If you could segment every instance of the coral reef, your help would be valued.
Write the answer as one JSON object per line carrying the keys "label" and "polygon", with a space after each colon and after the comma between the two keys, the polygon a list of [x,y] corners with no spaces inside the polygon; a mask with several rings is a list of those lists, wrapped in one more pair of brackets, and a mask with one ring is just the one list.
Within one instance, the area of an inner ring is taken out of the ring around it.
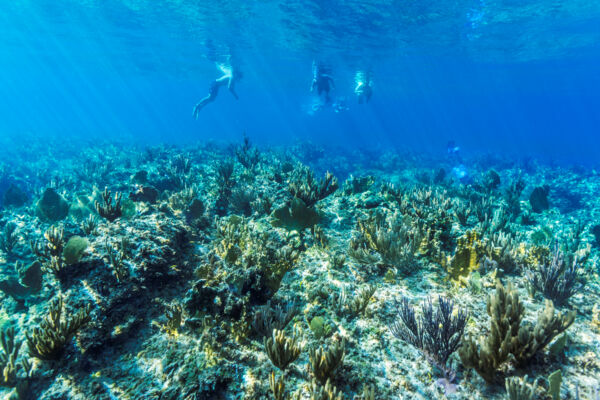
{"label": "coral reef", "polygon": [[575,316],[574,312],[556,315],[552,303],[547,301],[544,310],[538,317],[537,323],[533,325],[526,323],[522,324],[524,313],[524,308],[515,289],[509,284],[506,288],[498,281],[494,296],[490,296],[487,303],[487,312],[491,319],[490,331],[486,338],[478,342],[472,337],[467,337],[459,351],[460,358],[466,367],[475,369],[481,377],[490,383],[495,380],[497,370],[509,360],[509,354],[513,356],[517,366],[526,366],[538,352],[542,350],[557,336],[563,332],[574,322]]}
{"label": "coral reef", "polygon": [[424,399],[445,398],[482,400],[583,397],[598,385],[596,348],[600,342],[598,265],[600,261],[599,174],[537,162],[528,166],[500,156],[464,155],[468,179],[456,179],[449,159],[405,151],[347,150],[300,143],[292,147],[256,147],[247,136],[237,144],[203,143],[182,147],[160,145],[143,148],[125,143],[62,143],[21,149],[0,163],[0,174],[11,173],[0,194],[0,327],[4,333],[0,353],[0,397],[47,400],[60,398],[203,399]]}
{"label": "coral reef", "polygon": [[536,390],[537,382],[531,385],[527,382],[527,374],[523,378],[513,377],[506,379],[505,383],[507,395],[508,400],[533,400]]}
{"label": "coral reef", "polygon": [[320,347],[316,349],[311,349],[309,353],[310,370],[316,380],[321,384],[325,383],[330,379],[334,378],[333,374],[341,365],[345,356],[345,340],[335,342],[333,345],[326,347]]}
{"label": "coral reef", "polygon": [[584,278],[579,270],[580,266],[577,264],[577,260],[573,259],[572,263],[568,266],[563,255],[557,247],[552,256],[551,260],[537,265],[528,275],[529,282],[533,291],[541,292],[546,298],[551,300],[558,305],[564,304],[571,296],[582,288],[585,282]]}
{"label": "coral reef", "polygon": [[62,355],[66,346],[81,327],[88,323],[90,319],[91,306],[87,305],[80,310],[74,315],[70,316],[66,314],[63,303],[62,297],[58,296],[49,306],[48,314],[42,322],[30,332],[26,333],[27,343],[30,354],[34,357],[44,360],[56,360]]}
{"label": "coral reef", "polygon": [[264,344],[265,350],[273,364],[278,368],[283,371],[293,362],[299,357],[302,350],[295,335],[291,337],[286,337],[283,331],[274,329],[270,338],[264,338]]}
{"label": "coral reef", "polygon": [[106,187],[102,195],[102,202],[96,201],[95,206],[97,211],[100,216],[106,219],[111,222],[122,216],[121,193],[116,193],[114,199],[114,203],[111,195],[113,194]]}
{"label": "coral reef", "polygon": [[413,309],[406,298],[402,298],[398,308],[399,320],[390,327],[391,332],[397,337],[418,348],[432,365],[440,369],[448,381],[454,380],[455,372],[451,370],[447,364],[449,358],[458,348],[465,328],[468,316],[460,309],[454,315],[454,304],[449,300],[439,297],[435,311],[431,299],[428,299],[422,308],[422,314],[418,320]]}

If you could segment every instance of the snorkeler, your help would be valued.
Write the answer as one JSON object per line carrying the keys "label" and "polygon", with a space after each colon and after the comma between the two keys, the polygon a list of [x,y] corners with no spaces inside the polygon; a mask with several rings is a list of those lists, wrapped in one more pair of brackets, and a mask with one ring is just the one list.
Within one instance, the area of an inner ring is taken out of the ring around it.
{"label": "snorkeler", "polygon": [[207,104],[215,100],[221,87],[225,85],[237,101],[239,98],[235,90],[235,83],[243,77],[242,72],[231,66],[223,64],[218,64],[219,69],[225,74],[211,83],[209,90],[208,95],[202,99],[194,106],[193,115],[197,120],[200,110]]}
{"label": "snorkeler", "polygon": [[356,80],[356,86],[354,91],[357,96],[358,102],[359,104],[368,103],[372,96],[373,90],[372,85],[371,76],[370,72],[364,72],[360,71],[356,73],[355,82]]}
{"label": "snorkeler", "polygon": [[330,94],[330,90],[335,89],[333,78],[326,72],[328,72],[324,65],[320,63],[313,62],[313,80],[311,86],[311,93],[316,89],[319,97],[323,94],[325,94],[325,105],[331,102]]}
{"label": "snorkeler", "polygon": [[455,160],[459,162],[461,161],[460,152],[460,147],[456,144],[454,140],[450,140],[447,144],[447,153],[450,160]]}

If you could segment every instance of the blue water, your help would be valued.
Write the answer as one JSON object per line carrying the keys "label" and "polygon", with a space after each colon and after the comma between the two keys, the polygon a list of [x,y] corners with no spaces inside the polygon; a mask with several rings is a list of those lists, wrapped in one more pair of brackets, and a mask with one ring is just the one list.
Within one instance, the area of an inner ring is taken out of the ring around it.
{"label": "blue water", "polygon": [[[600,157],[600,0],[412,1],[241,1],[35,0],[5,1],[0,6],[0,138],[12,140],[81,137],[131,140],[147,143],[165,142],[182,143],[210,139],[239,141],[244,131],[258,144],[281,144],[303,139],[352,147],[405,147],[436,152],[444,152],[447,140],[454,139],[467,152],[488,152],[596,164]],[[311,115],[307,111],[314,100],[309,91],[313,59],[329,63],[337,87],[332,95],[349,97],[349,111],[337,113],[328,108]],[[220,76],[214,62],[223,61],[228,54],[236,59],[245,75],[237,87],[239,102],[223,89],[216,102],[208,105],[197,120],[192,118],[192,106],[205,95],[211,81]],[[374,97],[368,105],[358,105],[353,95],[355,71],[368,69],[374,72]]]}

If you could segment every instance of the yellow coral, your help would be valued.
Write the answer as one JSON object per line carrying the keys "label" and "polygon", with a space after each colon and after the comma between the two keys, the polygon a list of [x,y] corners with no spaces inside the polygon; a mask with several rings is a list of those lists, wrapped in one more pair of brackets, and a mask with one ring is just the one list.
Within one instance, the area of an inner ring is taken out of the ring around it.
{"label": "yellow coral", "polygon": [[600,332],[600,309],[597,304],[593,306],[592,315],[592,319],[591,323],[593,328],[598,332]]}
{"label": "yellow coral", "polygon": [[549,247],[545,246],[532,246],[529,250],[527,256],[525,260],[529,266],[535,266],[541,264],[546,264],[549,260],[551,256],[551,252]]}
{"label": "yellow coral", "polygon": [[458,238],[456,250],[454,256],[447,256],[444,267],[446,268],[451,278],[464,284],[468,275],[479,267],[479,259],[483,252],[483,245],[479,238],[479,234],[475,231],[467,231],[462,237]]}

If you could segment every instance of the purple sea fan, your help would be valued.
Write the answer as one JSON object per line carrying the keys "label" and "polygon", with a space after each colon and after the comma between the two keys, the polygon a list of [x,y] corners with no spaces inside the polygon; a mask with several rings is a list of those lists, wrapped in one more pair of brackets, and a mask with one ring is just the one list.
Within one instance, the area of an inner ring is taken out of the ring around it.
{"label": "purple sea fan", "polygon": [[460,309],[454,314],[454,304],[451,300],[439,297],[435,310],[431,298],[427,299],[423,306],[423,313],[418,319],[415,315],[414,308],[409,304],[408,299],[403,297],[398,307],[399,315],[399,320],[390,326],[392,334],[419,349],[432,366],[437,367],[443,374],[448,385],[444,385],[445,390],[456,390],[449,387],[456,374],[447,364],[449,357],[458,349],[468,318],[468,314]]}

